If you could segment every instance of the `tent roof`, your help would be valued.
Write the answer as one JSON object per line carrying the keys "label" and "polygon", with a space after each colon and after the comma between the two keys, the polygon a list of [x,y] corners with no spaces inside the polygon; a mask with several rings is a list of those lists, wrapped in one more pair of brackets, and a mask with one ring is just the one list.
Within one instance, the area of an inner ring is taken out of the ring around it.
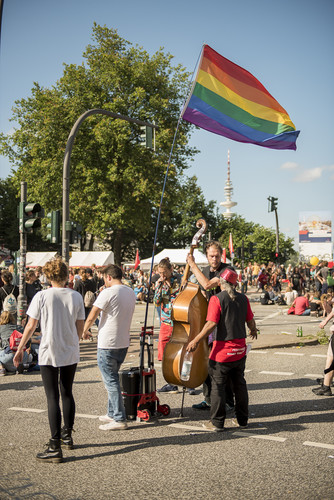
{"label": "tent roof", "polygon": [[103,251],[99,252],[99,251],[86,252],[73,252],[69,262],[69,267],[90,267],[94,265],[98,267],[114,263],[114,253],[111,251]]}
{"label": "tent roof", "polygon": [[57,252],[27,252],[26,257],[26,267],[34,267],[43,266],[50,260],[56,256]]}
{"label": "tent roof", "polygon": [[[189,252],[189,249],[165,249],[154,256],[154,264],[158,264],[162,259],[168,257],[173,264],[182,265],[186,264],[186,258]],[[207,259],[205,255],[197,249],[194,249],[194,256],[195,262],[199,265],[208,265]],[[152,257],[148,258],[140,261],[140,267],[143,268],[143,267],[147,268],[151,266]]]}

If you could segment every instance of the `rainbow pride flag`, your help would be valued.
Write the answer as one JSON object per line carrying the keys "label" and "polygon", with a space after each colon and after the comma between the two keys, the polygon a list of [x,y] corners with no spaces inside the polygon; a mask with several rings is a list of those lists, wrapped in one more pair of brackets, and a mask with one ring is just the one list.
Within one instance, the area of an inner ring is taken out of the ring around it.
{"label": "rainbow pride flag", "polygon": [[183,119],[206,130],[239,142],[249,143],[273,149],[291,149],[296,150],[296,140],[299,134],[286,111],[271,95],[259,81],[249,72],[220,55],[208,45],[204,45],[196,77],[190,94],[181,113]]}

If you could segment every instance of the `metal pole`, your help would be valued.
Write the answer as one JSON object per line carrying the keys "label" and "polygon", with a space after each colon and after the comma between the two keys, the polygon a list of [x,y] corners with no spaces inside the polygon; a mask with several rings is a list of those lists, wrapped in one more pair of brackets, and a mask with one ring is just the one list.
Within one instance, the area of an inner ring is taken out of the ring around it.
{"label": "metal pole", "polygon": [[242,274],[245,266],[244,265],[244,240],[242,240],[241,255],[241,264]]}
{"label": "metal pole", "polygon": [[276,228],[276,246],[277,260],[277,264],[279,264],[279,229],[278,216],[277,209],[275,209]]}
{"label": "metal pole", "polygon": [[0,0],[0,47],[1,45],[1,40],[2,24],[2,18],[3,12],[4,0]]}
{"label": "metal pole", "polygon": [[[27,235],[23,228],[24,220],[20,220],[20,224],[19,228],[20,234],[20,250],[19,273],[19,291],[17,311],[17,321],[20,326],[25,316],[27,307],[26,286],[25,276],[26,272],[26,263],[27,241]],[[20,202],[27,202],[27,182],[21,182],[21,197]]]}
{"label": "metal pole", "polygon": [[95,114],[100,114],[124,120],[129,122],[152,127],[153,128],[159,128],[154,124],[138,120],[102,109],[93,109],[87,111],[80,116],[75,123],[69,135],[65,151],[63,169],[63,192],[62,215],[62,256],[64,261],[68,264],[69,262],[69,247],[70,231],[66,229],[66,221],[69,221],[69,196],[70,174],[70,161],[72,149],[75,137],[83,121],[88,117]]}

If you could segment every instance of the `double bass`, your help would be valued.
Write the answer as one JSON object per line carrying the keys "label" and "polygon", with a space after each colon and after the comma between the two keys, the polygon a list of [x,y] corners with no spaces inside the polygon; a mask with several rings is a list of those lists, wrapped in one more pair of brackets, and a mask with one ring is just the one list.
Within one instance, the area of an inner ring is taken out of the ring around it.
{"label": "double bass", "polygon": [[[189,282],[190,267],[187,263],[181,283],[180,292],[173,303],[172,309],[173,330],[170,340],[166,345],[164,352],[162,363],[162,370],[164,378],[170,384],[191,388],[196,388],[204,382],[208,373],[208,358],[209,352],[207,339],[203,339],[193,353],[193,360],[189,380],[183,381],[180,376],[184,357],[188,343],[195,338],[205,325],[208,303],[201,290],[199,285]],[[190,253],[192,255],[200,240],[206,231],[207,225],[204,219],[199,219],[196,224],[199,229],[194,236],[191,244]]]}

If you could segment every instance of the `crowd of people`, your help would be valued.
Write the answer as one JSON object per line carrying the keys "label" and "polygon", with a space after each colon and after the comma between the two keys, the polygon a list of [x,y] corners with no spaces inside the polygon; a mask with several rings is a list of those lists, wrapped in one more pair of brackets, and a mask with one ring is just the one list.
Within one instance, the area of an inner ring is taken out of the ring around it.
{"label": "crowd of people", "polygon": [[[18,326],[16,314],[19,291],[13,269],[5,269],[1,272],[0,293],[0,376],[32,367],[40,370],[47,401],[51,437],[46,449],[36,455],[39,460],[58,462],[63,460],[61,447],[73,448],[72,433],[75,415],[75,405],[72,388],[80,353],[79,340],[92,338],[91,328],[94,323],[98,326],[97,362],[107,393],[107,414],[100,416],[100,430],[121,430],[127,428],[126,415],[119,380],[119,370],[126,356],[130,341],[130,327],[136,301],[152,301],[159,315],[160,327],[158,343],[158,359],[163,360],[164,351],[173,333],[173,304],[180,291],[183,268],[174,268],[168,258],[161,260],[150,279],[142,270],[124,270],[112,264],[99,269],[93,268],[69,269],[61,259],[50,260],[42,269],[28,270],[26,279],[28,310],[26,320]],[[203,384],[203,402],[192,406],[197,410],[210,410],[210,421],[203,424],[207,430],[218,432],[223,431],[227,412],[234,408],[236,425],[245,429],[248,421],[248,393],[244,375],[247,350],[246,339],[247,333],[256,340],[258,331],[246,292],[248,286],[253,286],[260,294],[261,303],[279,303],[289,305],[294,314],[317,314],[323,317],[320,327],[324,327],[334,316],[332,272],[324,261],[315,268],[307,265],[295,267],[287,266],[249,264],[243,272],[222,261],[222,248],[218,241],[210,241],[205,248],[209,266],[199,269],[191,252],[186,259],[190,272],[189,281],[197,284],[208,304],[208,313],[203,328],[186,346],[188,352],[195,352],[201,342],[207,342],[209,349],[208,377]],[[332,327],[323,379],[317,380],[320,387],[312,390],[318,396],[330,396],[334,370],[334,336]],[[18,347],[11,348],[10,338],[15,330],[21,337]],[[159,392],[178,392],[178,387],[167,382]],[[61,428],[60,396],[62,400],[64,424]]]}
{"label": "crowd of people", "polygon": [[289,306],[288,314],[319,316],[325,317],[331,312],[334,302],[334,270],[329,268],[327,261],[322,261],[316,266],[312,266],[308,264],[304,264],[299,266],[291,266],[278,265],[272,264],[259,266],[256,262],[253,264],[249,263],[247,267],[244,271],[239,273],[239,278],[241,290],[245,293],[249,285],[253,285],[260,294],[259,300],[262,305],[275,304]]}

